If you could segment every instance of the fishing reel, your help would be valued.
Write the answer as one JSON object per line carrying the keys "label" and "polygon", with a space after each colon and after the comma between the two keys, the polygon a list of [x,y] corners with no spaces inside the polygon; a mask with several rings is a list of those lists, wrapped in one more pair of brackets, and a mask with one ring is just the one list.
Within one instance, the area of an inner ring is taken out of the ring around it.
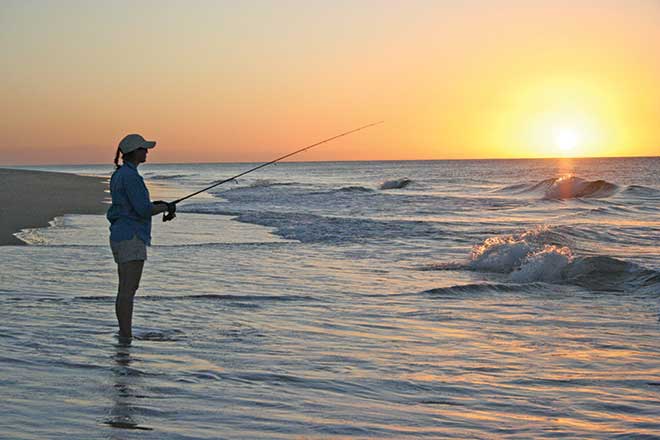
{"label": "fishing reel", "polygon": [[166,205],[168,210],[163,213],[162,221],[165,222],[173,220],[176,216],[175,211],[176,213],[176,203],[172,202],[159,201],[155,201],[154,204],[161,205]]}
{"label": "fishing reel", "polygon": [[167,203],[167,210],[163,215],[162,221],[165,222],[173,220],[176,216],[175,211],[176,213],[176,204],[174,203]]}

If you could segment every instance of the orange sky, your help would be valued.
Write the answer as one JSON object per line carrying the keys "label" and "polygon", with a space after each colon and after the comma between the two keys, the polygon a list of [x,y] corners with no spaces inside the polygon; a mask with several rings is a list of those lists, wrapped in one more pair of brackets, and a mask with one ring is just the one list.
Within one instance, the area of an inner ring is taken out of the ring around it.
{"label": "orange sky", "polygon": [[427,159],[583,156],[660,156],[660,2],[656,0],[516,0],[414,1],[376,0],[220,2],[194,1],[89,2],[85,1],[31,2],[7,0],[0,3],[0,165],[110,163],[120,137],[134,131],[159,142],[149,160],[156,162],[263,161],[378,119],[387,123],[297,156],[300,160]]}

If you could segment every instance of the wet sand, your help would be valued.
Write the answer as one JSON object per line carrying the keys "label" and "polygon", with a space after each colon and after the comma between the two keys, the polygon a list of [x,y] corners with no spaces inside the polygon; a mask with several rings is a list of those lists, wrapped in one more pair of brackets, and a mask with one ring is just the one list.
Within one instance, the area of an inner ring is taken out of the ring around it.
{"label": "wet sand", "polygon": [[9,169],[0,169],[0,245],[23,245],[22,241],[12,235],[22,229],[48,226],[49,222],[58,216],[66,214],[103,214],[108,206],[103,202],[109,195],[104,191],[108,188],[106,179],[95,177],[80,176],[72,174]]}

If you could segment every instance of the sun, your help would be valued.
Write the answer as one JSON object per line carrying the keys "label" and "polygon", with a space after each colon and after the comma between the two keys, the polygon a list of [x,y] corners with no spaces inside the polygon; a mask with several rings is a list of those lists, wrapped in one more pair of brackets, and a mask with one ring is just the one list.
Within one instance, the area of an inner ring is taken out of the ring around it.
{"label": "sun", "polygon": [[487,140],[509,156],[522,157],[591,157],[612,156],[634,137],[634,126],[624,122],[630,119],[623,110],[625,102],[616,85],[606,80],[601,81],[590,77],[557,74],[533,79],[513,86],[502,94],[502,105],[497,107],[497,115],[493,119],[492,130],[483,132]]}
{"label": "sun", "polygon": [[554,130],[554,142],[555,146],[561,153],[565,155],[569,155],[575,152],[576,148],[580,146],[582,139],[582,137],[579,131],[573,128],[562,127]]}

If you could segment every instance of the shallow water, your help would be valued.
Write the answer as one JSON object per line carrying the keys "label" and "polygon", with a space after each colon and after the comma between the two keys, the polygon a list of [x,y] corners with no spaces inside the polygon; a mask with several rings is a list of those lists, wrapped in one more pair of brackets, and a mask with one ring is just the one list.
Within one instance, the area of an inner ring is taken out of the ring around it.
{"label": "shallow water", "polygon": [[[128,347],[117,343],[114,315],[115,268],[107,243],[107,224],[102,216],[65,216],[46,229],[26,231],[20,236],[33,246],[1,248],[0,303],[6,317],[0,324],[0,391],[3,397],[0,438],[162,439],[521,438],[660,438],[660,251],[660,159],[636,159],[278,164],[183,205],[175,222],[154,222],[154,241],[138,295],[134,321],[138,338]],[[156,198],[170,199],[250,167],[244,164],[146,165],[140,168]],[[103,175],[108,167],[58,167],[60,171]]]}

